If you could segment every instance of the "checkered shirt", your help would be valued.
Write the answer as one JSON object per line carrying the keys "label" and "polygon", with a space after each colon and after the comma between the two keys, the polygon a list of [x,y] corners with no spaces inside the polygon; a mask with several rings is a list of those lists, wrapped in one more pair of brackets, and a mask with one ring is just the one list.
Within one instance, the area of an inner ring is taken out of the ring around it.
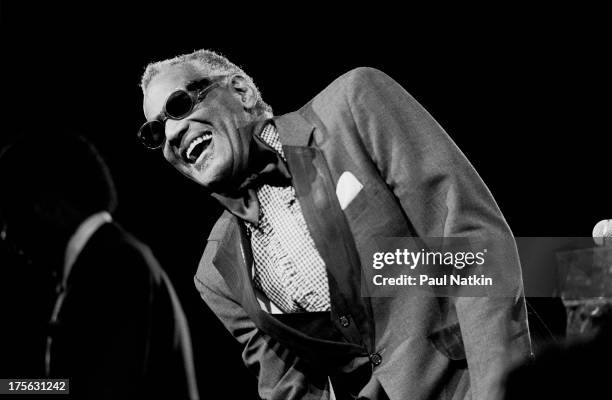
{"label": "checkered shirt", "polygon": [[[264,184],[256,192],[260,204],[259,227],[245,221],[251,242],[254,261],[254,284],[281,310],[286,313],[301,312],[330,311],[330,303],[328,279],[324,262],[316,248],[305,221],[293,186],[279,187]],[[276,128],[273,124],[268,124],[261,134],[262,140],[278,152],[284,160],[285,158]]]}

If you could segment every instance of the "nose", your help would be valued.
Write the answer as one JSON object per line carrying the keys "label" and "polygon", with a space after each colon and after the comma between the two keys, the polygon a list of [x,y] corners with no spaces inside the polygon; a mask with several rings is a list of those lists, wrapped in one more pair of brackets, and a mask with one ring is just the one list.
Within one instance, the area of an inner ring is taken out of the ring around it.
{"label": "nose", "polygon": [[167,144],[174,148],[179,148],[182,139],[184,135],[189,129],[189,122],[187,119],[177,120],[168,119],[165,123],[165,132],[166,140]]}

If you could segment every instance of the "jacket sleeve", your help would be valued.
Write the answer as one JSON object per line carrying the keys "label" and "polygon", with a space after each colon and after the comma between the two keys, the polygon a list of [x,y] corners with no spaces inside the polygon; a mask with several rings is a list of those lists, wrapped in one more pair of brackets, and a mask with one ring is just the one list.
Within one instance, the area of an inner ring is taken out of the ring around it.
{"label": "jacket sleeve", "polygon": [[255,374],[258,380],[258,392],[262,399],[279,400],[301,399],[318,400],[329,400],[329,388],[327,376],[315,373],[288,349],[257,328],[240,304],[231,296],[231,292],[214,266],[210,265],[200,265],[200,269],[194,279],[197,288],[206,303],[243,348],[242,355],[243,360],[248,369]]}
{"label": "jacket sleeve", "polygon": [[454,299],[468,363],[472,395],[474,399],[496,398],[500,389],[499,380],[507,367],[531,354],[519,260],[512,234],[491,194],[470,163],[437,122],[397,83],[382,72],[369,68],[360,68],[347,73],[344,91],[347,104],[362,142],[383,178],[395,195],[419,237],[465,237],[489,240],[500,237],[505,246],[490,263],[505,280],[506,297],[458,297]]}

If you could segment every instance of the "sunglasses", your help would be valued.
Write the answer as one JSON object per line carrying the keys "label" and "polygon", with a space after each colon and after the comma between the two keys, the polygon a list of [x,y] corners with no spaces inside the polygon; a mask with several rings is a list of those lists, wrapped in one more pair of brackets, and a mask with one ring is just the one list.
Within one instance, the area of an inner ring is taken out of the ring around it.
{"label": "sunglasses", "polygon": [[138,132],[137,136],[139,140],[146,148],[154,150],[159,148],[164,144],[165,138],[165,123],[168,119],[179,120],[184,118],[191,114],[196,105],[203,100],[210,91],[221,84],[224,77],[218,77],[216,78],[209,78],[198,81],[187,86],[197,86],[197,88],[184,90],[177,90],[169,95],[160,114],[154,120],[148,121],[142,125]]}

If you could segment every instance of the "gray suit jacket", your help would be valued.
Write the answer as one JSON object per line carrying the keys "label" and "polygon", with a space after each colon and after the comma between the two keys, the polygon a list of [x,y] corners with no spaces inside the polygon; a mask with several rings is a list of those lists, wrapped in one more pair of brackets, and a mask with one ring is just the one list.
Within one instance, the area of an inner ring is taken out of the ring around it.
{"label": "gray suit jacket", "polygon": [[[462,153],[428,113],[409,94],[387,75],[370,68],[358,68],[340,77],[299,111],[274,119],[306,222],[328,270],[332,308],[330,313],[271,315],[260,309],[250,275],[252,259],[249,241],[239,220],[225,211],[211,233],[194,281],[204,300],[244,347],[243,360],[258,375],[260,396],[272,399],[325,399],[329,396],[328,375],[339,399],[353,397],[403,399],[492,399],[499,395],[499,379],[507,365],[531,354],[519,262],[514,244],[496,264],[511,284],[512,297],[449,298],[362,297],[360,280],[365,268],[371,268],[371,255],[365,251],[376,237],[463,237],[512,236],[491,194]],[[350,171],[364,187],[343,211],[334,191],[339,178],[344,171]]]}

